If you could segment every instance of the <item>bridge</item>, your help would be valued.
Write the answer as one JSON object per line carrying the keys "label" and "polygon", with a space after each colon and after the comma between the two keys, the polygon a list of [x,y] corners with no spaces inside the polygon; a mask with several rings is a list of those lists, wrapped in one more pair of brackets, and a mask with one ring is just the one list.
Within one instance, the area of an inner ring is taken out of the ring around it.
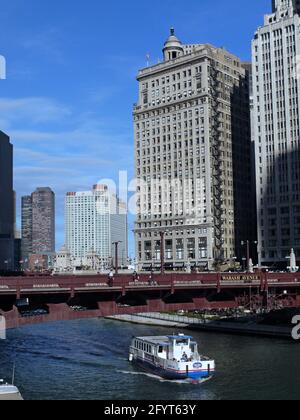
{"label": "bridge", "polygon": [[300,307],[300,274],[258,272],[254,274],[241,273],[237,274],[207,273],[193,274],[177,273],[155,274],[151,276],[147,273],[136,276],[129,274],[119,274],[110,279],[107,275],[84,276],[61,276],[39,275],[19,277],[0,277],[0,315],[4,316],[9,329],[31,324],[63,320],[71,320],[125,314],[152,312],[170,312],[180,310],[194,310],[232,308],[242,307],[253,310],[262,308],[277,309],[285,307]]}

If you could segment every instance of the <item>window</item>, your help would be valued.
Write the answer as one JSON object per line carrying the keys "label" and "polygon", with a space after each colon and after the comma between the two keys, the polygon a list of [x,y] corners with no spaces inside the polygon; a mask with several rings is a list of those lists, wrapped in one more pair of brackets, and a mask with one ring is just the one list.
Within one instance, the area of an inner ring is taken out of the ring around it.
{"label": "window", "polygon": [[188,239],[187,243],[188,257],[190,259],[195,259],[195,239],[193,238],[189,238],[191,239]]}
{"label": "window", "polygon": [[203,238],[199,238],[199,258],[202,259],[206,259],[208,257],[207,246],[207,238],[205,237],[201,237]]}

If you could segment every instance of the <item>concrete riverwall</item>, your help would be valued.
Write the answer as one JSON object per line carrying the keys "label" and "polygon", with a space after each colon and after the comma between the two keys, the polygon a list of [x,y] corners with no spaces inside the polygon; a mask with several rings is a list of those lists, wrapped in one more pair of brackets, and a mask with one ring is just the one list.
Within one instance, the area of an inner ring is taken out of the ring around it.
{"label": "concrete riverwall", "polygon": [[109,319],[139,324],[155,326],[178,327],[195,331],[216,332],[229,334],[242,335],[258,336],[278,338],[292,339],[291,335],[292,327],[286,326],[275,326],[258,324],[250,317],[248,321],[246,318],[238,318],[235,320],[230,321],[226,320],[212,321],[205,321],[201,319],[177,315],[172,315],[161,313],[149,313],[147,314],[123,315],[108,317]]}

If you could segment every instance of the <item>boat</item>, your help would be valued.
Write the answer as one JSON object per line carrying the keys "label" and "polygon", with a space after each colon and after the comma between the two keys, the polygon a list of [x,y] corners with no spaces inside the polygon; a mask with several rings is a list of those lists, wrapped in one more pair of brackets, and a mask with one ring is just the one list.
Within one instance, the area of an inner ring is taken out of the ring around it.
{"label": "boat", "polygon": [[0,379],[0,401],[8,400],[12,400],[16,401],[19,400],[23,400],[23,399],[19,390],[14,384],[15,378],[15,363],[13,366],[12,380],[11,384],[7,383],[2,379]]}
{"label": "boat", "polygon": [[19,400],[23,400],[23,399],[20,392],[16,386],[6,383],[2,380],[0,380],[0,401],[7,400],[15,400],[13,401]]}
{"label": "boat", "polygon": [[198,352],[198,345],[193,339],[193,337],[182,334],[170,336],[144,337],[134,337],[131,344],[129,354],[129,361],[133,363],[145,371],[156,375],[164,379],[171,380],[184,380],[188,379],[197,381],[205,378],[209,378],[213,376],[215,372],[215,361],[202,356]]}

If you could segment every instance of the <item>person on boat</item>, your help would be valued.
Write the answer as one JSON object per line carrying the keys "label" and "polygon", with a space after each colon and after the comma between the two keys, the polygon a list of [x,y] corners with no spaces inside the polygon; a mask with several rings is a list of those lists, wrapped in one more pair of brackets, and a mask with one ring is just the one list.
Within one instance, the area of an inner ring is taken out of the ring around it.
{"label": "person on boat", "polygon": [[188,362],[188,357],[185,351],[182,356],[182,362]]}

